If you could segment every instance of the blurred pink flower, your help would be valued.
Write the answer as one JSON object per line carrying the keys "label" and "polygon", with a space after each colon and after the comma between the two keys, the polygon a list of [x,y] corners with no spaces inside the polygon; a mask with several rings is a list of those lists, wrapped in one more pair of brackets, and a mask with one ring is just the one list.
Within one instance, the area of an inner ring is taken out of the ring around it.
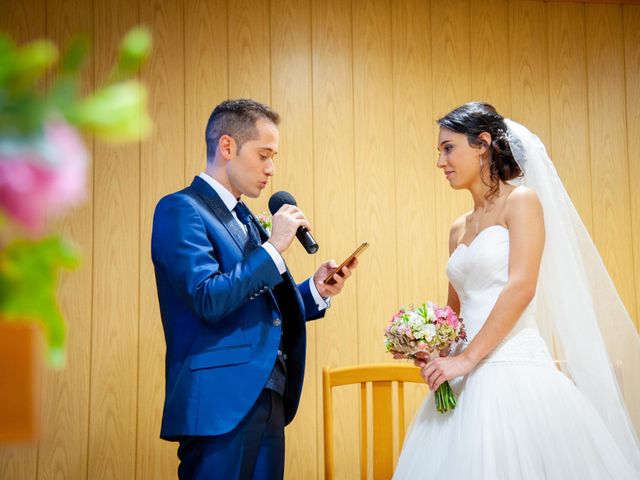
{"label": "blurred pink flower", "polygon": [[38,233],[43,229],[47,213],[59,214],[65,209],[77,204],[86,198],[86,182],[88,155],[81,137],[74,128],[61,121],[55,121],[46,125],[44,134],[47,154],[38,149],[26,149],[22,152],[9,154],[0,152],[0,207],[8,216],[34,234]]}

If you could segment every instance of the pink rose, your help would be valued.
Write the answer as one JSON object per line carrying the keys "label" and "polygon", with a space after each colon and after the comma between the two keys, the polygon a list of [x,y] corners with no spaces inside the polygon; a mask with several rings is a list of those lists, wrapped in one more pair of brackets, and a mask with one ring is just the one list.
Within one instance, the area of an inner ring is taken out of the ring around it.
{"label": "pink rose", "polygon": [[82,201],[86,196],[86,177],[88,156],[81,137],[73,128],[60,120],[46,125],[44,132],[47,155],[35,148],[16,153],[0,153],[0,207],[10,217],[34,234],[39,233],[44,226],[47,213],[60,213],[65,209]]}

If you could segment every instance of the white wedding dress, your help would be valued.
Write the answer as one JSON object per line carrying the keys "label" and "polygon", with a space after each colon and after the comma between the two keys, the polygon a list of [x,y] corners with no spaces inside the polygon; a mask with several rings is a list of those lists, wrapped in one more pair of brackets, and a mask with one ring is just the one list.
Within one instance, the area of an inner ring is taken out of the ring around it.
{"label": "white wedding dress", "polygon": [[[507,338],[466,376],[449,381],[459,400],[454,410],[443,414],[437,413],[432,394],[427,397],[408,432],[394,475],[395,479],[511,480],[528,479],[574,480],[639,479],[640,475],[625,458],[593,405],[557,367],[536,325],[535,299],[525,311]],[[481,231],[469,246],[460,244],[449,259],[447,274],[460,299],[462,312],[470,342],[485,322],[508,278],[509,234],[505,226],[495,225]]]}

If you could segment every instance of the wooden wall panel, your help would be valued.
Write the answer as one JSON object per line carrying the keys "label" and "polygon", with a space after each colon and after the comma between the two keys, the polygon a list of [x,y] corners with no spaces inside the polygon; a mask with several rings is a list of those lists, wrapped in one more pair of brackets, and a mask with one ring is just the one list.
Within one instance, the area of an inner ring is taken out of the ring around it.
{"label": "wooden wall panel", "polygon": [[[430,299],[445,302],[448,232],[452,220],[472,207],[469,194],[452,191],[436,165],[437,118],[468,100],[485,100],[538,134],[547,145],[570,194],[601,251],[627,306],[637,321],[640,291],[640,195],[633,186],[640,183],[640,13],[638,6],[510,0],[352,1],[322,0],[179,0],[128,3],[99,1],[23,0],[0,3],[0,26],[21,41],[47,36],[60,43],[78,29],[94,30],[93,62],[87,71],[88,85],[100,83],[107,73],[122,35],[140,20],[153,29],[155,54],[141,75],[150,90],[150,110],[155,122],[154,134],[140,145],[118,146],[95,142],[90,202],[55,226],[79,243],[85,257],[83,270],[63,276],[59,297],[70,327],[67,370],[44,373],[42,406],[43,430],[39,445],[0,448],[0,478],[22,479],[103,478],[175,478],[177,445],[159,440],[160,417],[164,393],[164,344],[149,253],[151,218],[157,199],[188,184],[205,166],[204,127],[213,107],[225,98],[250,97],[271,104],[282,116],[276,175],[262,197],[248,202],[255,212],[264,211],[273,190],[291,190],[309,217],[322,250],[311,257],[295,242],[285,259],[298,280],[308,277],[325,258],[340,260],[365,239],[371,243],[354,278],[323,319],[309,324],[306,382],[298,417],[287,430],[286,478],[323,478],[321,368],[377,361],[392,361],[382,350],[382,328],[399,305]],[[338,389],[334,396],[336,478],[358,478],[358,389]],[[427,396],[424,385],[407,389],[408,421]]]}
{"label": "wooden wall panel", "polygon": [[623,24],[621,7],[590,5],[586,7],[587,49],[589,104],[589,133],[592,176],[598,181],[592,183],[593,225],[594,240],[628,310],[634,312],[636,306],[632,248],[631,210],[628,175],[629,169],[627,149]]}
{"label": "wooden wall panel", "polygon": [[579,4],[549,4],[547,21],[549,65],[549,87],[550,103],[551,144],[549,147],[553,152],[554,163],[566,188],[588,229],[592,231],[591,186],[591,175],[589,151],[589,124],[586,53],[585,17],[584,6]]}
{"label": "wooden wall panel", "polygon": [[485,101],[493,105],[504,117],[511,116],[510,62],[509,19],[509,5],[507,0],[487,0],[480,2],[470,2],[470,33],[472,37],[471,56],[471,100]]}
{"label": "wooden wall panel", "polygon": [[358,241],[368,241],[371,245],[357,285],[358,303],[358,349],[360,362],[385,361],[389,357],[381,347],[382,341],[381,335],[388,319],[397,307],[397,275],[395,266],[397,262],[395,205],[395,166],[392,135],[393,99],[391,33],[391,18],[390,5],[375,1],[359,0],[352,3],[353,65],[354,145],[356,208],[356,233]]}
{"label": "wooden wall panel", "polygon": [[552,156],[550,139],[549,112],[548,70],[546,4],[533,1],[514,1],[509,3],[510,9],[509,23],[510,31],[511,105],[513,119],[525,125],[543,141]]}
{"label": "wooden wall panel", "polygon": [[141,2],[140,18],[154,33],[154,54],[141,76],[149,89],[149,110],[154,122],[153,135],[142,143],[140,157],[140,241],[139,245],[140,269],[138,371],[136,478],[153,480],[175,478],[178,464],[176,443],[160,442],[159,435],[164,399],[165,372],[164,363],[166,349],[158,305],[153,265],[150,257],[151,233],[154,209],[158,199],[169,192],[181,189],[185,183],[185,130],[184,37],[183,0]]}
{"label": "wooden wall panel", "polygon": [[185,182],[190,183],[192,179],[206,168],[206,157],[205,130],[208,119],[215,106],[228,97],[228,27],[227,0],[184,0],[184,13],[185,29],[184,53],[185,155]]}
{"label": "wooden wall panel", "polygon": [[[93,239],[93,203],[89,201],[80,208],[74,211],[57,226],[81,250],[82,268],[62,276],[59,292],[60,305],[68,326],[67,367],[62,371],[45,370],[42,398],[42,423],[44,427],[38,453],[38,479],[84,478],[87,468],[89,405],[89,389],[91,348],[91,311]],[[47,37],[60,45],[66,45],[76,33],[92,34],[93,26],[93,13],[92,2],[49,0],[46,5]],[[90,90],[93,85],[93,65],[91,61],[84,70],[82,91]],[[88,200],[92,199],[93,177],[91,169],[87,178]],[[93,141],[86,141],[90,154],[93,149]]]}
{"label": "wooden wall panel", "polygon": [[[433,273],[438,271],[436,250],[428,246],[437,244],[436,231],[433,227],[436,216],[435,191],[435,182],[442,181],[435,166],[433,146],[435,142],[431,101],[432,82],[430,4],[417,0],[405,0],[392,3],[393,75],[393,103],[395,190],[397,254],[396,278],[398,291],[398,306],[413,304],[436,298],[437,294],[437,278]],[[407,409],[406,422],[411,422],[414,412],[424,399],[426,389],[407,385],[405,393],[405,404]]]}
{"label": "wooden wall panel", "polygon": [[[640,6],[623,6],[624,27],[625,74],[627,123],[627,141],[629,168],[628,172],[630,189],[633,253],[635,278],[636,308],[635,314],[636,326],[640,328],[640,193],[637,187],[640,183]],[[630,311],[632,318],[635,312]]]}
{"label": "wooden wall panel", "polygon": [[[279,154],[275,158],[276,172],[272,182],[272,191],[284,190],[290,191],[314,228],[315,222],[314,188],[313,175],[313,151],[311,69],[311,1],[289,0],[272,0],[270,4],[271,56],[271,104],[281,115]],[[296,421],[287,428],[285,475],[289,478],[312,478],[317,476],[317,466],[318,446],[315,435],[309,434],[316,429],[317,394],[316,369],[316,347],[315,322],[311,322],[307,330],[307,353],[305,382]],[[297,240],[285,254],[285,259],[294,277],[300,281],[312,275],[316,266],[329,254],[324,247],[322,239],[317,238],[321,250],[314,255],[309,255]],[[265,192],[262,199],[265,204],[269,195]]]}
{"label": "wooden wall panel", "polygon": [[[440,2],[432,1],[431,6],[431,26],[432,36],[431,51],[433,75],[432,110],[434,119],[440,118],[453,109],[471,100],[471,41],[469,1],[448,0]],[[443,174],[441,169],[437,169],[435,185],[436,201],[435,227],[436,231],[437,267],[435,273],[439,281],[437,298],[431,299],[444,305],[447,301],[448,283],[445,272],[446,263],[449,256],[448,242],[450,227],[454,220],[473,207],[470,196],[465,192],[456,192],[452,190]],[[437,160],[437,142],[439,129],[438,125],[433,125],[434,133],[433,140],[434,164]]]}
{"label": "wooden wall panel", "polygon": [[[140,214],[139,186],[140,182],[140,150],[138,145],[114,146],[96,142],[94,153],[94,231],[92,342],[89,421],[88,478],[116,479],[133,478],[135,474],[136,458],[138,367],[139,268]],[[109,72],[119,44],[124,34],[138,22],[138,4],[129,2],[96,0],[94,10],[94,33],[95,83],[101,83]]]}
{"label": "wooden wall panel", "polygon": [[228,14],[227,18],[229,35],[228,44],[229,98],[249,97],[268,104],[271,99],[270,74],[270,19],[269,3],[258,0],[240,0],[228,2]]}
{"label": "wooden wall panel", "polygon": [[[312,5],[312,29],[313,163],[315,217],[314,226],[322,251],[340,261],[349,254],[362,239],[356,237],[355,184],[353,132],[352,24],[351,17],[352,7],[350,1],[334,0],[323,1],[313,0]],[[358,271],[349,288],[344,291],[340,298],[334,299],[326,317],[316,323],[317,370],[306,374],[315,376],[317,386],[317,415],[316,440],[318,447],[318,479],[324,476],[323,454],[321,369],[326,366],[334,367],[358,363],[357,285],[362,277]],[[341,406],[334,413],[334,434],[336,478],[357,478],[358,438],[357,393],[339,389],[334,395],[334,403]],[[362,265],[366,265],[373,251],[367,251],[362,258]]]}

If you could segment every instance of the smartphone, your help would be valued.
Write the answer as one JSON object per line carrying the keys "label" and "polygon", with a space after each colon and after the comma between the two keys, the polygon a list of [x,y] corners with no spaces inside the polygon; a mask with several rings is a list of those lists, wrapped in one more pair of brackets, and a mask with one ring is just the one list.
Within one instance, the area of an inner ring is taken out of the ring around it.
{"label": "smartphone", "polygon": [[343,267],[347,266],[365,250],[369,246],[369,242],[364,242],[348,257],[336,268],[331,271],[329,275],[325,278],[324,283],[327,284],[332,284],[336,282],[333,279],[333,275],[341,271]]}

